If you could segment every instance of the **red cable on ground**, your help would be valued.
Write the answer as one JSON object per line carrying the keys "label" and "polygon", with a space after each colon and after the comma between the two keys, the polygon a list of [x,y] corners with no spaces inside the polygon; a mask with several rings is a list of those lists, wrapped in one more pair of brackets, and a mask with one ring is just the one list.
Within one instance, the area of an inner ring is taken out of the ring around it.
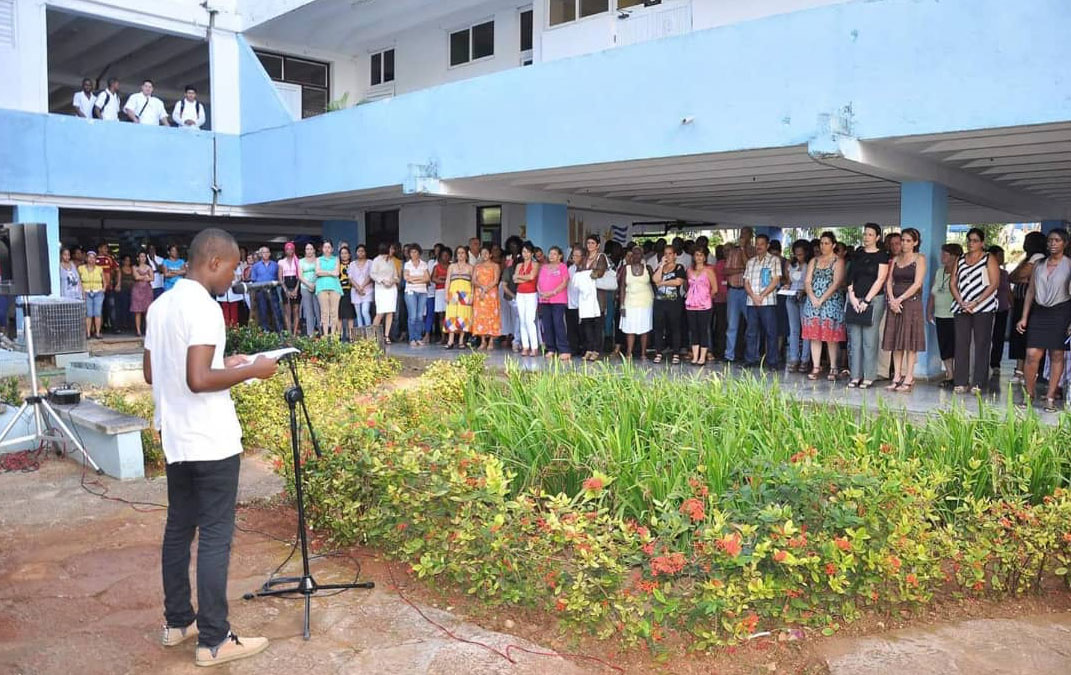
{"label": "red cable on ground", "polygon": [[40,467],[40,457],[42,450],[42,445],[35,449],[8,453],[0,455],[0,473],[12,473],[17,472],[26,473],[38,471]]}
{"label": "red cable on ground", "polygon": [[510,656],[510,652],[515,650],[537,656],[579,659],[598,663],[617,672],[625,673],[624,669],[600,658],[586,655],[532,650],[513,644],[508,644],[503,651],[485,643],[464,638],[457,635],[444,626],[428,617],[418,606],[407,598],[398,585],[393,573],[393,566],[389,561],[385,561],[393,589],[403,601],[421,616],[426,621],[454,640],[483,648],[503,658],[512,664],[517,664],[516,660]]}

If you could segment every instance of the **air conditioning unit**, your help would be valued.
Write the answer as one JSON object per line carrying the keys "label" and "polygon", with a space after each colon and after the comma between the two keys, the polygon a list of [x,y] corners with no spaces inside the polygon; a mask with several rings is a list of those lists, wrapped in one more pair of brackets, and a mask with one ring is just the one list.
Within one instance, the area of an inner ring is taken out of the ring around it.
{"label": "air conditioning unit", "polygon": [[39,355],[51,355],[83,352],[87,351],[85,331],[85,303],[77,300],[51,297],[38,297],[29,299],[35,352]]}

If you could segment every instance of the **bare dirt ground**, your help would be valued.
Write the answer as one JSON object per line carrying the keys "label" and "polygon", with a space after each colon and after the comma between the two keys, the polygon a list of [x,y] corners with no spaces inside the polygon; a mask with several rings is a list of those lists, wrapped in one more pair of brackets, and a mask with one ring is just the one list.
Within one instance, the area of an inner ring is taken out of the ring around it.
{"label": "bare dirt ground", "polygon": [[[313,572],[320,583],[349,581],[359,569],[361,579],[376,581],[377,589],[314,599],[311,642],[301,638],[301,601],[278,599],[243,600],[243,593],[257,589],[291,549],[296,519],[292,508],[277,498],[282,484],[262,458],[247,457],[243,464],[237,532],[232,555],[230,584],[231,620],[237,632],[271,637],[271,648],[259,657],[220,668],[222,672],[406,673],[475,674],[520,673],[715,673],[738,675],[769,672],[850,675],[901,675],[953,673],[1031,675],[1071,673],[1071,595],[1056,587],[1044,596],[997,602],[946,600],[916,614],[871,615],[828,638],[817,633],[775,634],[708,654],[688,654],[678,645],[666,645],[657,653],[561,631],[553,616],[519,607],[488,607],[455,590],[410,577],[405,564],[387,562],[374,551],[358,547],[313,562]],[[34,473],[0,475],[0,673],[194,673],[192,643],[166,650],[158,644],[162,602],[159,577],[159,546],[165,516],[161,510],[136,511],[128,505],[91,496],[81,488],[82,468],[70,461],[48,460]],[[159,503],[167,501],[162,477],[126,483],[100,479],[109,496]],[[293,560],[283,571],[293,574],[300,568]]]}

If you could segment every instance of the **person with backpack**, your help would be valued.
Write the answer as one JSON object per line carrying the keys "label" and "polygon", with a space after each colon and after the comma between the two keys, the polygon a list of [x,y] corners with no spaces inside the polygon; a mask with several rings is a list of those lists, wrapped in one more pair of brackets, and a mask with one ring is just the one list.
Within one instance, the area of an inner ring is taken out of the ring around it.
{"label": "person with backpack", "polygon": [[176,126],[189,129],[199,129],[205,124],[206,118],[203,104],[197,100],[197,89],[191,85],[186,85],[184,98],[175,103],[172,115],[172,119]]}
{"label": "person with backpack", "polygon": [[92,111],[92,117],[106,121],[118,121],[120,106],[119,79],[115,77],[110,77],[107,82],[107,88],[99,93],[94,100]]}
{"label": "person with backpack", "polygon": [[132,122],[153,126],[158,125],[170,126],[165,107],[161,100],[153,95],[154,84],[151,80],[145,79],[141,86],[141,90],[128,98],[123,111]]}

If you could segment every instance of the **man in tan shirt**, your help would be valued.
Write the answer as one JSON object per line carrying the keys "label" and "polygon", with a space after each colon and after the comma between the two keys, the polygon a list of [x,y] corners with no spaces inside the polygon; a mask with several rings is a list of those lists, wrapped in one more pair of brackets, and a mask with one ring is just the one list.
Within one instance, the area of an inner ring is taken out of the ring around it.
{"label": "man in tan shirt", "polygon": [[725,360],[731,362],[736,360],[736,348],[741,319],[746,319],[748,297],[744,287],[744,274],[748,260],[754,257],[756,253],[753,244],[754,233],[752,227],[743,227],[740,231],[738,243],[732,247],[727,256],[725,270],[728,281],[727,321]]}

